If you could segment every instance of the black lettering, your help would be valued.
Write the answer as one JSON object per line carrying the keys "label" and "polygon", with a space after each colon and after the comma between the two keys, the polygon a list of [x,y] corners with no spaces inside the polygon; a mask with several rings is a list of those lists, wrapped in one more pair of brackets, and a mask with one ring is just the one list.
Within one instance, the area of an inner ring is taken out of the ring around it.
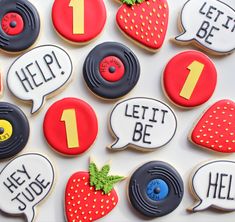
{"label": "black lettering", "polygon": [[200,9],[199,12],[200,14],[205,15],[207,13],[203,11],[207,3],[205,1],[204,3]]}
{"label": "black lettering", "polygon": [[214,20],[214,22],[217,22],[218,18],[219,20],[220,15],[223,15],[225,13],[219,10],[217,10],[218,13]]}
{"label": "black lettering", "polygon": [[151,141],[147,141],[146,137],[149,137],[151,134],[147,132],[148,127],[149,128],[153,128],[153,126],[151,125],[145,125],[143,137],[143,143],[147,144],[151,144]]}
{"label": "black lettering", "polygon": [[133,105],[133,118],[139,119],[139,116],[135,114],[139,114],[139,111],[136,109],[140,107],[139,105]]}
{"label": "black lettering", "polygon": [[161,110],[161,111],[163,114],[162,118],[162,122],[160,123],[164,124],[165,122],[165,117],[167,112],[168,114],[168,111],[166,110]]}
{"label": "black lettering", "polygon": [[24,68],[21,68],[21,72],[23,75],[23,77],[21,77],[17,71],[15,72],[19,80],[20,80],[22,85],[26,92],[29,92],[29,90],[26,85],[27,83],[28,85],[31,89],[32,91],[34,89],[25,73],[23,69]]}
{"label": "black lettering", "polygon": [[207,44],[211,44],[213,43],[209,41],[209,38],[214,37],[213,31],[216,30],[217,31],[221,30],[219,28],[212,26],[212,27],[209,33],[208,34],[208,35],[205,40],[205,42],[209,43]]}
{"label": "black lettering", "polygon": [[44,60],[47,65],[47,66],[51,73],[54,78],[55,78],[55,75],[52,70],[50,66],[52,63],[53,65],[53,57],[51,55],[47,54],[43,57]]}
{"label": "black lettering", "polygon": [[39,184],[35,182],[31,182],[29,185],[29,186],[34,192],[37,196],[41,195],[43,191],[43,189]]}
{"label": "black lettering", "polygon": [[232,179],[232,175],[230,175],[229,178],[229,184],[227,198],[229,200],[233,200],[235,199],[230,196],[231,191]]}
{"label": "black lettering", "polygon": [[18,208],[20,211],[24,211],[26,209],[26,205],[21,199],[20,201],[19,195],[20,197],[20,192],[15,198],[11,199],[12,203],[15,199],[16,200],[21,204],[23,205],[18,207]]}
{"label": "black lettering", "polygon": [[206,14],[206,17],[210,19],[212,19],[211,15],[213,15],[213,12],[217,9],[215,8],[216,7],[210,6]]}
{"label": "black lettering", "polygon": [[25,180],[19,181],[22,179],[19,177],[15,177],[15,174],[18,172],[15,172],[10,175],[10,176],[15,183],[20,186],[21,185],[25,182]]}
{"label": "black lettering", "polygon": [[229,24],[230,22],[233,18],[229,16],[227,16],[227,20],[225,24],[221,25],[227,29],[229,29]]}
{"label": "black lettering", "polygon": [[8,190],[12,193],[14,193],[14,191],[10,188],[14,187],[16,189],[19,187],[17,186],[13,183],[9,177],[8,176],[7,181],[10,183],[8,184],[5,182],[2,183],[8,188]]}
{"label": "black lettering", "polygon": [[143,111],[142,119],[144,120],[145,118],[145,113],[148,108],[149,110],[149,107],[143,106],[142,105]]}
{"label": "black lettering", "polygon": [[36,181],[45,189],[50,185],[50,182],[44,183],[46,181],[43,179],[40,180],[39,176],[40,178],[41,174],[40,175],[39,173],[35,180]]}
{"label": "black lettering", "polygon": [[42,70],[37,61],[35,61],[35,63],[39,70],[45,82],[47,82],[52,79],[52,77],[48,78],[46,78]]}
{"label": "black lettering", "polygon": [[[24,188],[26,189],[24,190],[28,192],[22,192],[22,195],[30,202],[34,201],[35,197],[34,196],[28,188]],[[30,194],[27,196],[26,193]]]}
{"label": "black lettering", "polygon": [[142,135],[143,125],[139,122],[137,122],[135,126],[134,133],[132,139],[134,142],[138,142],[142,139]]}
{"label": "black lettering", "polygon": [[196,35],[198,37],[202,39],[203,39],[207,36],[209,25],[210,27],[210,23],[206,21],[204,21],[201,26]]}
{"label": "black lettering", "polygon": [[156,124],[157,120],[155,118],[157,110],[158,111],[160,110],[156,108],[152,108],[153,112],[153,116],[152,119],[148,120],[151,122],[155,122]]}
{"label": "black lettering", "polygon": [[212,183],[212,174],[210,171],[209,176],[209,180],[207,192],[207,199],[210,195],[210,191],[212,187],[214,187],[214,191],[213,198],[216,198],[217,187],[218,185],[218,179],[219,175],[220,174],[216,173],[216,178],[214,183]]}
{"label": "black lettering", "polygon": [[17,172],[24,173],[27,177],[28,179],[32,179],[31,178],[26,170],[25,166],[24,165],[23,163],[22,165],[22,170],[19,170],[18,168]]}
{"label": "black lettering", "polygon": [[220,199],[224,199],[226,198],[222,196],[221,194],[222,188],[223,190],[226,186],[223,185],[223,177],[227,177],[229,175],[227,174],[221,174],[220,177],[220,183],[218,197]]}
{"label": "black lettering", "polygon": [[29,64],[25,67],[28,72],[32,78],[33,81],[36,87],[38,87],[43,84],[43,82],[37,83],[36,79],[35,81],[35,76],[37,76],[37,73],[33,73],[30,71],[30,67],[34,64],[32,63]]}
{"label": "black lettering", "polygon": [[128,114],[128,107],[129,107],[127,103],[125,110],[125,116],[128,117],[132,117],[132,115],[130,114]]}

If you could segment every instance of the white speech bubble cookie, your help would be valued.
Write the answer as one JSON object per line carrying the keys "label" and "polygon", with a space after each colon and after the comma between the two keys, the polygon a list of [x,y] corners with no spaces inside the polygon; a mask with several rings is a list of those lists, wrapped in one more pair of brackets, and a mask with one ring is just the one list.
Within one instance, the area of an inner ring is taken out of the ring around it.
{"label": "white speech bubble cookie", "polygon": [[54,170],[52,165],[49,160],[45,157],[39,154],[27,154],[19,156],[6,165],[0,174],[0,210],[8,214],[15,215],[24,215],[28,222],[33,222],[35,215],[35,206],[40,202],[47,196],[51,189],[54,182]]}
{"label": "white speech bubble cookie", "polygon": [[189,209],[195,212],[202,211],[210,207],[226,211],[235,211],[235,162],[227,160],[217,160],[215,161],[207,162],[200,166],[195,169],[191,176],[190,181],[190,186],[192,190],[194,196],[198,199],[198,203],[194,206]]}
{"label": "white speech bubble cookie", "polygon": [[180,19],[180,28],[183,33],[176,37],[175,40],[181,43],[188,44],[193,41],[196,45],[213,54],[221,55],[231,53],[235,48],[235,12],[233,8],[226,4],[218,0],[188,0],[185,4],[181,12]]}
{"label": "white speech bubble cookie", "polygon": [[116,138],[116,141],[111,145],[108,148],[115,150],[122,150],[128,147],[132,147],[140,150],[147,151],[152,151],[160,147],[165,145],[172,139],[175,134],[177,126],[177,120],[175,115],[173,111],[169,106],[162,102],[154,99],[148,98],[130,98],[132,99],[125,100],[117,104],[112,111],[110,117],[110,129],[113,134]]}
{"label": "white speech bubble cookie", "polygon": [[44,45],[33,49],[24,54],[17,59],[11,66],[8,72],[7,77],[7,84],[9,89],[15,96],[21,100],[26,101],[32,101],[32,107],[31,114],[36,113],[42,106],[44,102],[45,97],[53,93],[62,87],[67,83],[71,76],[73,67],[72,66],[72,62],[69,55],[62,49],[56,46],[52,45]]}

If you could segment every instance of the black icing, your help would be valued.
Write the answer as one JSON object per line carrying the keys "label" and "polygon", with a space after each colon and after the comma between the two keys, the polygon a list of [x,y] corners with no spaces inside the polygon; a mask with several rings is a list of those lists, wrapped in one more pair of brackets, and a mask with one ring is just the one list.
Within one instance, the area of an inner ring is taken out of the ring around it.
{"label": "black icing", "polygon": [[[167,163],[159,161],[152,161],[143,165],[135,171],[130,180],[129,185],[128,191],[130,201],[133,207],[140,213],[146,216],[151,218],[163,216],[170,213],[177,208],[181,201],[183,197],[184,191],[184,187],[182,179],[178,172],[170,165]],[[162,200],[156,201],[149,198],[146,192],[146,188],[149,182],[154,179],[160,179],[166,182],[169,188],[169,192],[166,198]]]}
{"label": "black icing", "polygon": [[24,22],[24,28],[22,32],[20,34],[16,35],[7,35],[4,31],[0,24],[0,48],[6,51],[11,52],[17,52],[25,50],[34,44],[39,34],[40,28],[40,18],[38,13],[36,9],[29,1],[25,0],[1,0],[0,3],[0,22],[7,13],[11,12],[18,13],[22,18]]}
{"label": "black icing", "polygon": [[12,136],[8,139],[4,141],[0,142],[0,159],[3,159],[11,157],[15,155],[21,151],[25,146],[27,143],[29,136],[29,124],[27,118],[20,108],[12,104],[4,102],[0,102],[0,119],[2,120],[6,120],[11,123],[13,130]]}
{"label": "black icing", "polygon": [[[106,42],[97,46],[90,52],[85,61],[83,68],[83,75],[87,85],[92,92],[101,97],[107,99],[114,99],[119,98],[125,95],[132,90],[137,83],[139,79],[140,73],[140,65],[138,60],[134,53],[127,47],[119,43],[113,42]],[[101,76],[99,66],[100,68],[100,63],[104,58],[109,56],[114,56],[120,59],[124,65],[125,69],[125,73],[123,77],[118,81],[114,82],[110,82],[106,80]]]}

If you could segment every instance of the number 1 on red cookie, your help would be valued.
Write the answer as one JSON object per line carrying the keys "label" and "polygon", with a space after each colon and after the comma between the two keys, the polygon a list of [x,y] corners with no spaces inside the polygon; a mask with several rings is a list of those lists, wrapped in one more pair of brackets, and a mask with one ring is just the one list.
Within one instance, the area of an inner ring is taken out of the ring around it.
{"label": "number 1 on red cookie", "polygon": [[79,147],[78,132],[77,127],[76,114],[75,109],[67,109],[65,110],[64,110],[61,117],[61,121],[63,121],[65,122],[65,126],[67,141],[68,148],[77,148]]}
{"label": "number 1 on red cookie", "polygon": [[71,0],[69,4],[69,7],[72,7],[73,13],[72,12],[73,20],[73,34],[84,34],[84,0]]}
{"label": "number 1 on red cookie", "polygon": [[193,61],[187,68],[191,71],[190,72],[188,76],[180,93],[180,96],[188,100],[190,99],[198,81],[201,75],[205,65],[197,61]]}

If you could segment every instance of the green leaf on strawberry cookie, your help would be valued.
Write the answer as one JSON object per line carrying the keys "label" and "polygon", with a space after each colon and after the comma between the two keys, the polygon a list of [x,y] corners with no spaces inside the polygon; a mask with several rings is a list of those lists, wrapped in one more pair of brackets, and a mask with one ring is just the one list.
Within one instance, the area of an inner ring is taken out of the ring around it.
{"label": "green leaf on strawberry cookie", "polygon": [[124,4],[131,5],[133,5],[137,3],[138,4],[142,3],[142,2],[146,0],[121,0]]}
{"label": "green leaf on strawberry cookie", "polygon": [[90,180],[90,186],[94,186],[95,188],[95,190],[101,190],[106,194],[110,193],[113,188],[114,184],[124,179],[124,177],[122,176],[112,176],[114,175],[108,176],[109,170],[110,172],[110,167],[108,164],[102,167],[103,168],[99,171],[95,163],[93,162],[91,162],[89,166]]}

